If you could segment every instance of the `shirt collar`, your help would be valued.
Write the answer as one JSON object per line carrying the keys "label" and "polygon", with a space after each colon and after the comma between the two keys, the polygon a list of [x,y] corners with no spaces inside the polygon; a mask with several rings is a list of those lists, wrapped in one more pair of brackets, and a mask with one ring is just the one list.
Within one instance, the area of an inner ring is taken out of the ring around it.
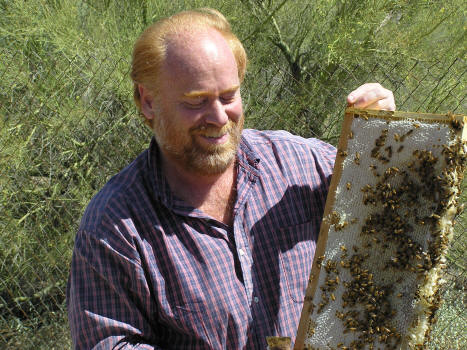
{"label": "shirt collar", "polygon": [[237,153],[237,159],[239,166],[243,167],[252,177],[258,177],[260,173],[260,159],[259,155],[255,152],[248,141],[242,133],[241,139]]}
{"label": "shirt collar", "polygon": [[154,197],[163,203],[166,207],[171,208],[173,201],[173,194],[167,181],[163,173],[161,163],[161,156],[159,147],[153,135],[148,150],[148,157],[149,171],[147,172],[148,178],[148,182],[153,192]]}
{"label": "shirt collar", "polygon": [[[161,161],[161,156],[159,147],[154,137],[152,137],[148,150],[148,159],[149,169],[148,174],[149,178],[147,180],[151,187],[155,198],[162,202],[166,207],[172,209],[176,206],[179,209],[191,210],[192,208],[182,204],[183,202],[177,199],[171,190],[166,178],[162,172]],[[252,148],[250,144],[242,134],[237,153],[237,164],[245,170],[251,180],[253,180],[259,176],[260,172],[260,158]]]}

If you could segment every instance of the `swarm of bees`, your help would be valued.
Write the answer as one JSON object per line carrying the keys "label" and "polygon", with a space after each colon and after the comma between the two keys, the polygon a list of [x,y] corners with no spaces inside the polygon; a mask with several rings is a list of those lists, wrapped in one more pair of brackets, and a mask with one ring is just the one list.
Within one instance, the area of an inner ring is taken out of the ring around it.
{"label": "swarm of bees", "polygon": [[325,235],[325,248],[317,250],[313,277],[305,301],[314,306],[305,309],[309,317],[302,317],[294,349],[420,349],[425,347],[440,299],[438,289],[446,254],[452,234],[452,220],[462,209],[458,202],[461,181],[467,162],[467,146],[462,137],[463,119],[455,116],[420,116],[410,113],[410,117],[402,112],[387,115],[378,112],[349,109],[342,133],[336,167],[341,168],[341,173],[333,177],[330,192],[333,198],[327,202],[320,238]]}

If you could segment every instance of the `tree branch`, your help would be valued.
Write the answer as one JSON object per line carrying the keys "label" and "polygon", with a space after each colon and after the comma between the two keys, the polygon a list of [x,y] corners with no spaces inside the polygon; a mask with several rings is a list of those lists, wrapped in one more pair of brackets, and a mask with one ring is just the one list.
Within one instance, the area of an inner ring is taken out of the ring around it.
{"label": "tree branch", "polygon": [[278,7],[271,12],[256,29],[245,38],[241,41],[246,42],[249,40],[260,31],[260,30],[266,23],[270,21],[273,16],[283,7],[288,0],[283,0],[278,6]]}

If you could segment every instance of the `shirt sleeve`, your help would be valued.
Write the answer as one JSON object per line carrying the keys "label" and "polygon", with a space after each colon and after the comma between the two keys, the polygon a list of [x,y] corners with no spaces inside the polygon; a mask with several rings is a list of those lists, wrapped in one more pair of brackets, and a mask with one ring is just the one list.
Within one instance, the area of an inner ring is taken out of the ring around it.
{"label": "shirt sleeve", "polygon": [[329,144],[318,139],[313,138],[307,140],[312,146],[313,151],[312,152],[316,162],[323,175],[329,182],[332,175],[337,151],[333,145]]}
{"label": "shirt sleeve", "polygon": [[106,236],[94,235],[84,231],[79,231],[76,237],[67,292],[68,315],[74,349],[161,349],[156,346],[157,342],[156,326],[153,321],[156,311],[150,300],[150,291],[136,250],[131,242],[115,232]]}
{"label": "shirt sleeve", "polygon": [[315,201],[319,202],[319,213],[323,213],[331,180],[336,156],[336,148],[333,146],[318,139],[306,139],[311,146],[311,152],[310,154],[313,159],[314,169],[313,173],[315,174],[316,178],[314,182],[320,184],[320,186],[314,188]]}

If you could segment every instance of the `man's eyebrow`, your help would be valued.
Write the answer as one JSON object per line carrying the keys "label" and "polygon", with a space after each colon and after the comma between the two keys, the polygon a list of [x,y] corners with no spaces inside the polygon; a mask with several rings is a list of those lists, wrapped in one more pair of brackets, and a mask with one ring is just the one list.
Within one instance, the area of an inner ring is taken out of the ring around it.
{"label": "man's eyebrow", "polygon": [[[193,97],[208,96],[212,94],[208,92],[200,90],[195,90],[183,94],[184,97]],[[236,92],[239,88],[240,87],[238,84],[220,92],[219,95],[222,95],[227,93]]]}

